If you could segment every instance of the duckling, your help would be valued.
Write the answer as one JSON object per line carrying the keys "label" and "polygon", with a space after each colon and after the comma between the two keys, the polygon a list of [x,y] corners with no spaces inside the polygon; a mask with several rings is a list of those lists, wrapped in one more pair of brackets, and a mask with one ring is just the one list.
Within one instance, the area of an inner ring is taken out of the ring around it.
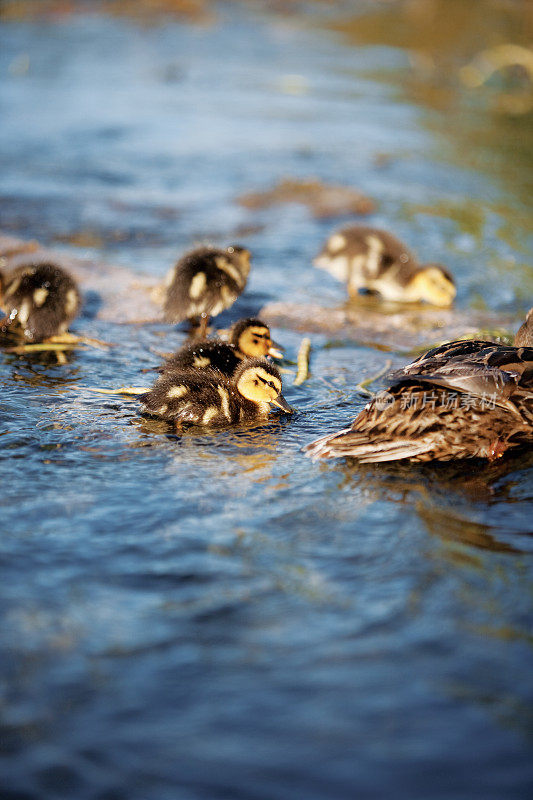
{"label": "duckling", "polygon": [[350,296],[354,296],[364,289],[377,293],[386,300],[404,302],[424,302],[443,307],[451,305],[456,294],[456,289],[453,277],[442,265],[431,263],[420,265],[412,252],[398,239],[386,231],[361,225],[350,225],[339,230],[330,236],[322,250],[313,262],[318,267],[326,270],[339,280],[347,283]]}
{"label": "duckling", "polygon": [[81,304],[80,294],[76,283],[69,273],[53,262],[29,263],[18,266],[6,276],[0,274],[0,304],[5,311],[7,316],[0,323],[2,330],[19,331],[28,342],[40,342],[51,337],[65,335],[70,324],[77,314]]}
{"label": "duckling", "polygon": [[214,369],[175,371],[167,371],[160,376],[150,391],[140,396],[145,411],[151,414],[173,422],[178,429],[185,423],[207,426],[219,426],[264,419],[268,416],[271,403],[287,413],[293,412],[282,395],[282,380],[278,369],[265,359],[249,359],[241,361],[231,379]]}
{"label": "duckling", "polygon": [[[498,345],[484,340],[456,341],[431,349],[414,362],[393,374],[386,391],[378,393],[365,407],[347,429],[322,437],[306,447],[307,454],[313,458],[353,457],[362,463],[383,462],[405,459],[416,462],[473,458],[478,457],[493,460],[503,455],[508,449],[533,443],[533,346],[522,345],[525,335],[522,327],[515,339],[515,346]],[[527,341],[533,343],[533,334],[529,313],[526,327]]]}
{"label": "duckling", "polygon": [[224,250],[211,247],[199,247],[185,254],[169,272],[165,281],[164,314],[167,322],[176,323],[186,320],[200,320],[199,335],[205,337],[209,320],[231,306],[243,290],[246,284],[250,268],[250,251],[234,244]]}
{"label": "duckling", "polygon": [[160,369],[161,372],[179,369],[213,368],[230,377],[245,357],[252,358],[271,356],[275,358],[282,358],[283,354],[276,343],[272,341],[268,326],[258,319],[249,318],[240,320],[233,325],[230,331],[229,342],[224,342],[220,340],[207,340],[200,342],[186,345],[166,361]]}

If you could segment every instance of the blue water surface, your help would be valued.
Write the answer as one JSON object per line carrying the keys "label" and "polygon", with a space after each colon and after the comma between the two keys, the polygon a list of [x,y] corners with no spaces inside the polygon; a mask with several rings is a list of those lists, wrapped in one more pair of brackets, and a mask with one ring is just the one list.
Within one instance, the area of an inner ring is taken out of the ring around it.
{"label": "blue water surface", "polygon": [[[86,312],[74,328],[118,345],[109,351],[79,350],[64,364],[3,354],[0,370],[2,470],[0,558],[0,795],[7,800],[218,800],[332,800],[370,798],[513,800],[530,796],[532,781],[533,674],[531,616],[533,592],[532,457],[527,452],[490,465],[363,467],[344,463],[313,464],[300,452],[304,443],[347,424],[366,401],[355,384],[405,356],[313,335],[312,377],[298,388],[286,373],[284,394],[298,413],[249,428],[173,435],[165,426],[141,417],[135,399],[94,395],[82,387],[149,384],[160,355],[183,341],[184,333],[163,324],[135,326],[99,321]],[[398,89],[398,78],[409,70],[408,54],[399,47],[352,45],[308,16],[264,15],[223,3],[215,21],[203,26],[174,20],[148,27],[96,14],[4,23],[0,28],[0,229],[79,255],[98,256],[159,279],[182,250],[197,241],[242,242],[255,254],[248,289],[221,323],[257,312],[269,300],[342,304],[345,289],[310,263],[335,221],[316,219],[298,204],[251,212],[235,201],[242,192],[271,186],[287,174],[358,186],[379,203],[370,223],[391,227],[429,260],[446,261],[458,276],[460,308],[479,302],[521,315],[530,253],[522,228],[522,200],[490,174],[464,164],[452,126]],[[443,204],[477,204],[485,219],[479,236],[453,219],[415,211]],[[302,334],[279,328],[272,331],[294,360]],[[94,237],[94,246],[74,246],[80,230]],[[382,151],[391,158],[386,168],[375,163]],[[503,215],[515,238],[502,236]]]}

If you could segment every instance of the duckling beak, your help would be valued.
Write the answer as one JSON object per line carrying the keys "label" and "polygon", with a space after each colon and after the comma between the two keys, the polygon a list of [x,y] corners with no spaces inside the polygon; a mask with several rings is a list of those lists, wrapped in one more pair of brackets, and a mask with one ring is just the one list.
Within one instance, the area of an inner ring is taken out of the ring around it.
{"label": "duckling beak", "polygon": [[292,409],[281,394],[274,399],[269,402],[275,405],[281,409],[285,412],[290,414],[294,412],[294,409]]}
{"label": "duckling beak", "polygon": [[284,349],[277,343],[271,340],[270,339],[269,345],[268,354],[274,358],[279,359],[283,358]]}

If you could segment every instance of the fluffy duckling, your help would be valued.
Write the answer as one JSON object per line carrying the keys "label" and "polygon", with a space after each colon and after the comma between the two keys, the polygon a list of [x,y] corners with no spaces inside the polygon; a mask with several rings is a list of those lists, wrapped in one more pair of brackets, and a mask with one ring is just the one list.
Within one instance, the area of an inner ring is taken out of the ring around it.
{"label": "fluffy duckling", "polygon": [[348,429],[320,438],[306,447],[307,454],[313,458],[353,457],[362,463],[393,461],[404,459],[416,462],[472,458],[477,457],[493,460],[503,455],[508,449],[533,443],[533,326],[530,311],[525,330],[521,328],[515,339],[516,346],[507,346],[481,340],[455,341],[430,350],[418,359],[393,375],[387,390],[376,395],[357,416]]}
{"label": "fluffy duckling", "polygon": [[249,318],[240,320],[233,325],[230,331],[229,343],[218,340],[207,340],[186,345],[168,359],[161,368],[161,372],[179,369],[200,369],[211,368],[216,369],[228,376],[232,375],[235,370],[245,357],[256,358],[270,356],[277,358],[282,358],[283,354],[276,343],[272,341],[270,331],[267,325],[257,319]]}
{"label": "fluffy duckling", "polygon": [[158,379],[150,391],[140,397],[145,411],[174,423],[177,429],[185,422],[207,426],[218,426],[248,422],[267,418],[271,403],[289,414],[293,411],[282,396],[282,378],[276,367],[264,359],[248,359],[241,362],[230,379],[217,370],[211,369],[165,372]]}
{"label": "fluffy duckling", "polygon": [[5,276],[0,274],[0,304],[6,313],[6,318],[0,322],[0,326],[5,330],[20,332],[28,342],[38,342],[51,337],[66,334],[68,327],[79,311],[81,301],[78,287],[69,273],[54,263],[29,263],[17,267]]}
{"label": "fluffy duckling", "polygon": [[169,272],[165,281],[164,312],[167,322],[176,323],[186,320],[200,320],[199,336],[205,337],[209,320],[231,306],[243,290],[246,284],[250,268],[250,251],[245,248],[236,245],[223,249],[209,247],[199,247],[185,254]]}
{"label": "fluffy duckling", "polygon": [[315,266],[326,270],[339,280],[347,283],[349,295],[354,296],[361,290],[376,292],[386,300],[404,302],[424,302],[443,307],[451,305],[456,294],[456,287],[452,276],[443,266],[431,263],[420,265],[412,252],[398,239],[386,231],[361,225],[350,225],[339,230],[330,236],[322,250],[314,261]]}

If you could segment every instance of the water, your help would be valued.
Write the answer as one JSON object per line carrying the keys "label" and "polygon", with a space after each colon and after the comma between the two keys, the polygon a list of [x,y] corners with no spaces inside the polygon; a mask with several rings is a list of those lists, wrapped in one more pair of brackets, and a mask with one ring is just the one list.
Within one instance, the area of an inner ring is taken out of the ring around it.
{"label": "water", "polygon": [[[160,352],[178,345],[184,333],[163,325],[127,326],[99,321],[86,312],[75,329],[119,344],[109,352],[79,350],[65,366],[4,355],[2,367],[1,705],[2,797],[118,800],[350,798],[526,798],[532,784],[532,455],[525,453],[491,465],[361,468],[343,462],[314,465],[300,453],[303,443],[346,424],[365,403],[354,384],[384,366],[384,352],[313,336],[312,378],[297,389],[287,377],[284,394],[299,413],[250,428],[172,436],[165,427],[139,417],[136,401],[88,394],[74,387],[148,383]],[[526,117],[502,120],[469,103],[455,129],[445,126],[446,112],[412,94],[406,50],[378,38],[356,46],[313,16],[261,15],[223,4],[217,22],[205,27],[173,21],[151,28],[96,15],[4,24],[1,30],[0,228],[82,255],[97,255],[159,278],[179,252],[196,240],[239,241],[251,247],[255,260],[248,289],[222,322],[254,312],[273,299],[342,303],[343,288],[308,263],[334,222],[314,219],[298,205],[251,213],[234,202],[238,195],[289,174],[357,185],[380,202],[372,223],[388,225],[428,258],[446,261],[458,276],[460,307],[476,303],[519,314],[531,303],[530,251],[522,186],[501,178],[517,168],[518,153],[497,145],[501,125],[527,132]],[[486,126],[475,164],[466,162],[463,134],[482,120]],[[301,335],[278,328],[272,332],[294,359]],[[387,167],[375,166],[375,155],[384,151],[392,157]],[[26,53],[31,67],[19,74]]]}

